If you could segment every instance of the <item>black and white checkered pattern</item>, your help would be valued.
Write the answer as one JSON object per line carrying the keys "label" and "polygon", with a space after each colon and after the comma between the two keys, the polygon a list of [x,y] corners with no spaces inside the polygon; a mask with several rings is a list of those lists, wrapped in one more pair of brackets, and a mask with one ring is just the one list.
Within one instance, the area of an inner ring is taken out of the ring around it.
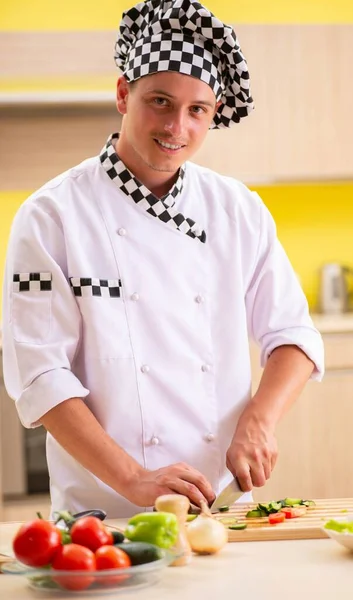
{"label": "black and white checkered pattern", "polygon": [[173,207],[175,199],[182,189],[182,185],[185,174],[185,167],[181,167],[178,180],[169,194],[161,199],[158,198],[140,182],[135,177],[128,169],[116,153],[114,143],[120,135],[116,133],[111,135],[100,153],[100,160],[103,167],[109,176],[127,196],[132,198],[133,201],[151,215],[159,219],[171,227],[180,231],[191,237],[199,240],[205,244],[206,238],[206,233],[191,219],[185,217]]}
{"label": "black and white checkered pattern", "polygon": [[78,297],[88,297],[119,298],[121,297],[121,279],[108,279],[90,278],[70,277],[70,284],[73,290],[74,295]]}
{"label": "black and white checkered pattern", "polygon": [[143,76],[162,71],[174,71],[195,77],[207,83],[213,90],[217,99],[221,99],[221,104],[214,117],[211,128],[222,128],[230,126],[249,114],[253,108],[253,100],[251,96],[248,67],[233,29],[218,19],[207,9],[196,0],[147,0],[138,4],[124,13],[115,47],[115,62],[128,81],[134,81]]}
{"label": "black and white checkered pattern", "polygon": [[13,292],[24,292],[47,291],[52,291],[52,274],[49,272],[32,272],[30,273],[15,273],[13,276]]}

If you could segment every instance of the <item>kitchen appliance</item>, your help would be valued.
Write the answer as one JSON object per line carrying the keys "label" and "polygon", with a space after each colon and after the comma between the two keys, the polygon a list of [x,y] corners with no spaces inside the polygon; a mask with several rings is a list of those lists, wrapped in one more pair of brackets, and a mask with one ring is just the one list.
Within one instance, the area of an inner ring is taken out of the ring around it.
{"label": "kitchen appliance", "polygon": [[241,489],[238,482],[235,477],[222,491],[216,498],[212,504],[210,508],[211,512],[217,512],[220,507],[225,506],[229,507],[233,505],[235,501],[241,497],[245,493]]}
{"label": "kitchen appliance", "polygon": [[321,269],[319,303],[320,312],[328,314],[337,314],[347,312],[349,308],[349,277],[353,272],[350,268],[337,263],[326,263]]}
{"label": "kitchen appliance", "polygon": [[248,511],[256,508],[258,504],[252,503],[236,503],[227,513],[219,513],[214,517],[220,520],[227,526],[236,520],[242,523],[247,522],[247,528],[243,530],[236,530],[228,529],[228,538],[229,542],[240,542],[278,540],[309,539],[322,539],[328,537],[323,527],[326,521],[340,517],[344,514],[353,514],[353,498],[333,498],[331,499],[321,499],[315,500],[315,506],[307,510],[305,515],[297,518],[287,519],[282,523],[274,525],[269,524],[267,517],[261,518],[246,519],[245,516]]}

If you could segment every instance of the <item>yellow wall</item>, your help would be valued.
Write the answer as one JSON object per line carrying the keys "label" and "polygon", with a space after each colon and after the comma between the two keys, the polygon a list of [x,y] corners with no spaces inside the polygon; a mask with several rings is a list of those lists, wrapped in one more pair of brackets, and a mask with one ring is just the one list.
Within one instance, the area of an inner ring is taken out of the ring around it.
{"label": "yellow wall", "polygon": [[[353,267],[353,181],[348,183],[279,185],[273,186],[258,186],[254,187],[269,208],[276,221],[279,236],[296,271],[299,275],[311,308],[315,310],[320,266],[326,261],[338,261]],[[7,241],[12,219],[20,204],[31,192],[0,192],[0,282],[2,280]]]}
{"label": "yellow wall", "polygon": [[[0,15],[0,30],[12,31],[17,30],[83,30],[94,29],[98,30],[111,29],[117,29],[122,11],[137,3],[137,0],[106,0],[99,2],[92,0],[12,0],[1,2]],[[353,22],[353,0],[271,0],[267,1],[263,0],[205,0],[206,6],[224,21],[235,23],[296,23]]]}

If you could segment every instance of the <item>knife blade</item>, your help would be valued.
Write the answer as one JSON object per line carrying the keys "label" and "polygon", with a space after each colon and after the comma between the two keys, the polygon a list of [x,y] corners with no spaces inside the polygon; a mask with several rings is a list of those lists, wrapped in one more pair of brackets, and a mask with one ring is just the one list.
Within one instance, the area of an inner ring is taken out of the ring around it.
{"label": "knife blade", "polygon": [[216,498],[212,504],[210,508],[211,512],[218,512],[218,509],[223,506],[231,506],[237,499],[241,497],[244,493],[241,489],[238,482],[236,478],[233,479],[220,493]]}

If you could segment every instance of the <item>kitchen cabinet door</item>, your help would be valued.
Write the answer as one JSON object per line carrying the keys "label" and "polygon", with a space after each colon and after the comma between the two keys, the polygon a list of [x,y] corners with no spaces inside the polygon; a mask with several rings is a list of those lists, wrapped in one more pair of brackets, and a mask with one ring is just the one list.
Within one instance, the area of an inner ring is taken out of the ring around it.
{"label": "kitchen cabinet door", "polygon": [[353,369],[343,371],[329,371],[322,383],[309,382],[301,397],[279,424],[277,434],[279,453],[278,461],[271,478],[264,488],[255,491],[256,499],[264,499],[281,498],[286,496],[308,498],[353,497],[352,429],[353,415]]}
{"label": "kitchen cabinet door", "polygon": [[[353,348],[353,335],[323,335],[326,352],[326,373],[321,383],[309,381],[300,397],[277,426],[277,437],[279,452],[277,463],[270,479],[263,488],[254,490],[255,501],[278,499],[286,496],[312,498],[353,497],[352,425],[353,419],[353,367],[339,369],[335,368],[338,359],[332,362],[333,352],[336,348],[338,358],[342,354],[338,353],[341,338],[344,346],[351,340]],[[258,365],[258,348],[251,347],[253,370],[253,390],[257,388],[261,375],[261,370]]]}

